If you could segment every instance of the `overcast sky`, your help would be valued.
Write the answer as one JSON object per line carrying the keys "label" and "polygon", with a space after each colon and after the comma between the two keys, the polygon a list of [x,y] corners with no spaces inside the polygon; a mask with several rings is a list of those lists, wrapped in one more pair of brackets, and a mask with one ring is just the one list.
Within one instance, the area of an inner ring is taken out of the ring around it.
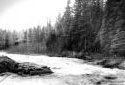
{"label": "overcast sky", "polygon": [[14,4],[14,3],[20,1],[18,0],[0,0],[0,15],[2,13],[8,8]]}
{"label": "overcast sky", "polygon": [[53,25],[55,21],[57,16],[58,16],[59,12],[62,13],[64,12],[66,6],[67,0],[0,0],[0,28],[4,29],[8,29],[13,30],[13,29],[18,31],[24,29],[25,29],[39,25],[43,26],[44,25],[45,25],[48,19],[51,19]]}

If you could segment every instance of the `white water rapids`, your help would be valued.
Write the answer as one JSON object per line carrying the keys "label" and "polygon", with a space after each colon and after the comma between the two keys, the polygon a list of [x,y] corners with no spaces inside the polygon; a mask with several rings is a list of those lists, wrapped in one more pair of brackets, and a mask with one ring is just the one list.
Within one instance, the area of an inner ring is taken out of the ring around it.
{"label": "white water rapids", "polygon": [[108,75],[114,75],[119,73],[121,71],[117,69],[110,69],[104,68],[97,66],[91,65],[86,63],[82,60],[73,58],[68,58],[54,57],[50,57],[43,55],[29,55],[13,54],[9,54],[5,52],[0,52],[0,55],[5,55],[13,59],[18,62],[32,62],[41,65],[46,65],[50,67],[54,73],[49,75],[38,76],[30,77],[21,77],[15,74],[14,74],[7,76],[0,77],[1,83],[0,81],[0,85],[94,85],[86,79],[85,78],[83,75],[87,74],[91,74]]}

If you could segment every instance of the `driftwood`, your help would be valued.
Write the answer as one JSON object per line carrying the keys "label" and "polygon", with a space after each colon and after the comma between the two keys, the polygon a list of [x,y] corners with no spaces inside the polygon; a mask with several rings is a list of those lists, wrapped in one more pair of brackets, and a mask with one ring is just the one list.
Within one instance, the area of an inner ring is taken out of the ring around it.
{"label": "driftwood", "polygon": [[8,72],[14,73],[22,76],[31,76],[35,75],[48,74],[53,73],[49,67],[45,66],[38,65],[33,63],[26,62],[22,63],[19,63],[6,56],[1,56],[0,59],[0,74]]}

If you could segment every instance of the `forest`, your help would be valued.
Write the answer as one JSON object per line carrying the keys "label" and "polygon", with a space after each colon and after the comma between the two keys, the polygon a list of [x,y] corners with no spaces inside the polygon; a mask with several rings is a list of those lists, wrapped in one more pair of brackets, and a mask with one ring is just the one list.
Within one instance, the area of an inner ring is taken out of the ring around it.
{"label": "forest", "polygon": [[47,23],[46,26],[41,27],[41,26],[30,28],[21,32],[12,31],[6,30],[0,30],[0,48],[1,50],[5,50],[12,53],[16,53],[33,54],[33,53],[38,54],[46,54],[52,56],[62,56],[69,57],[83,58],[86,56],[90,56],[95,54],[100,54],[104,56],[124,56],[125,46],[125,39],[124,24],[125,14],[124,16],[125,10],[125,1],[123,0],[106,0],[108,1],[102,0],[75,0],[75,2],[73,6],[70,5],[72,1],[68,0],[67,3],[64,14],[63,15],[59,14],[57,17],[56,22],[53,26],[50,19]]}

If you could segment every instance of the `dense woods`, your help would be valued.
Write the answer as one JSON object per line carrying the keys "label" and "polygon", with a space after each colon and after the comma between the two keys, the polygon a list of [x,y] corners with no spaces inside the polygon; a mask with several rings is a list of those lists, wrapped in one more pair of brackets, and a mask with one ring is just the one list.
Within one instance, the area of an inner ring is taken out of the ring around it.
{"label": "dense woods", "polygon": [[124,31],[124,5],[125,1],[123,0],[106,0],[108,1],[102,0],[75,0],[75,2],[73,6],[70,5],[72,1],[68,0],[67,3],[64,14],[63,15],[59,14],[54,25],[51,24],[51,20],[47,22],[46,26],[41,27],[41,26],[34,27],[27,30],[25,30],[20,33],[16,32],[12,32],[4,30],[0,30],[0,48],[1,50],[5,49],[10,50],[14,52],[36,53],[42,53],[61,54],[69,54],[80,53],[84,54],[85,53],[89,54],[94,53],[103,53],[116,55],[118,54],[123,55],[125,38]]}
{"label": "dense woods", "polygon": [[124,10],[125,6],[125,1],[123,0],[108,0],[106,4],[105,11],[104,15],[103,22],[101,29],[99,33],[99,35],[101,43],[102,46],[104,51],[108,53],[113,54],[120,56],[124,56],[124,42],[125,38],[124,31],[125,17],[124,12],[125,14],[125,8]]}

